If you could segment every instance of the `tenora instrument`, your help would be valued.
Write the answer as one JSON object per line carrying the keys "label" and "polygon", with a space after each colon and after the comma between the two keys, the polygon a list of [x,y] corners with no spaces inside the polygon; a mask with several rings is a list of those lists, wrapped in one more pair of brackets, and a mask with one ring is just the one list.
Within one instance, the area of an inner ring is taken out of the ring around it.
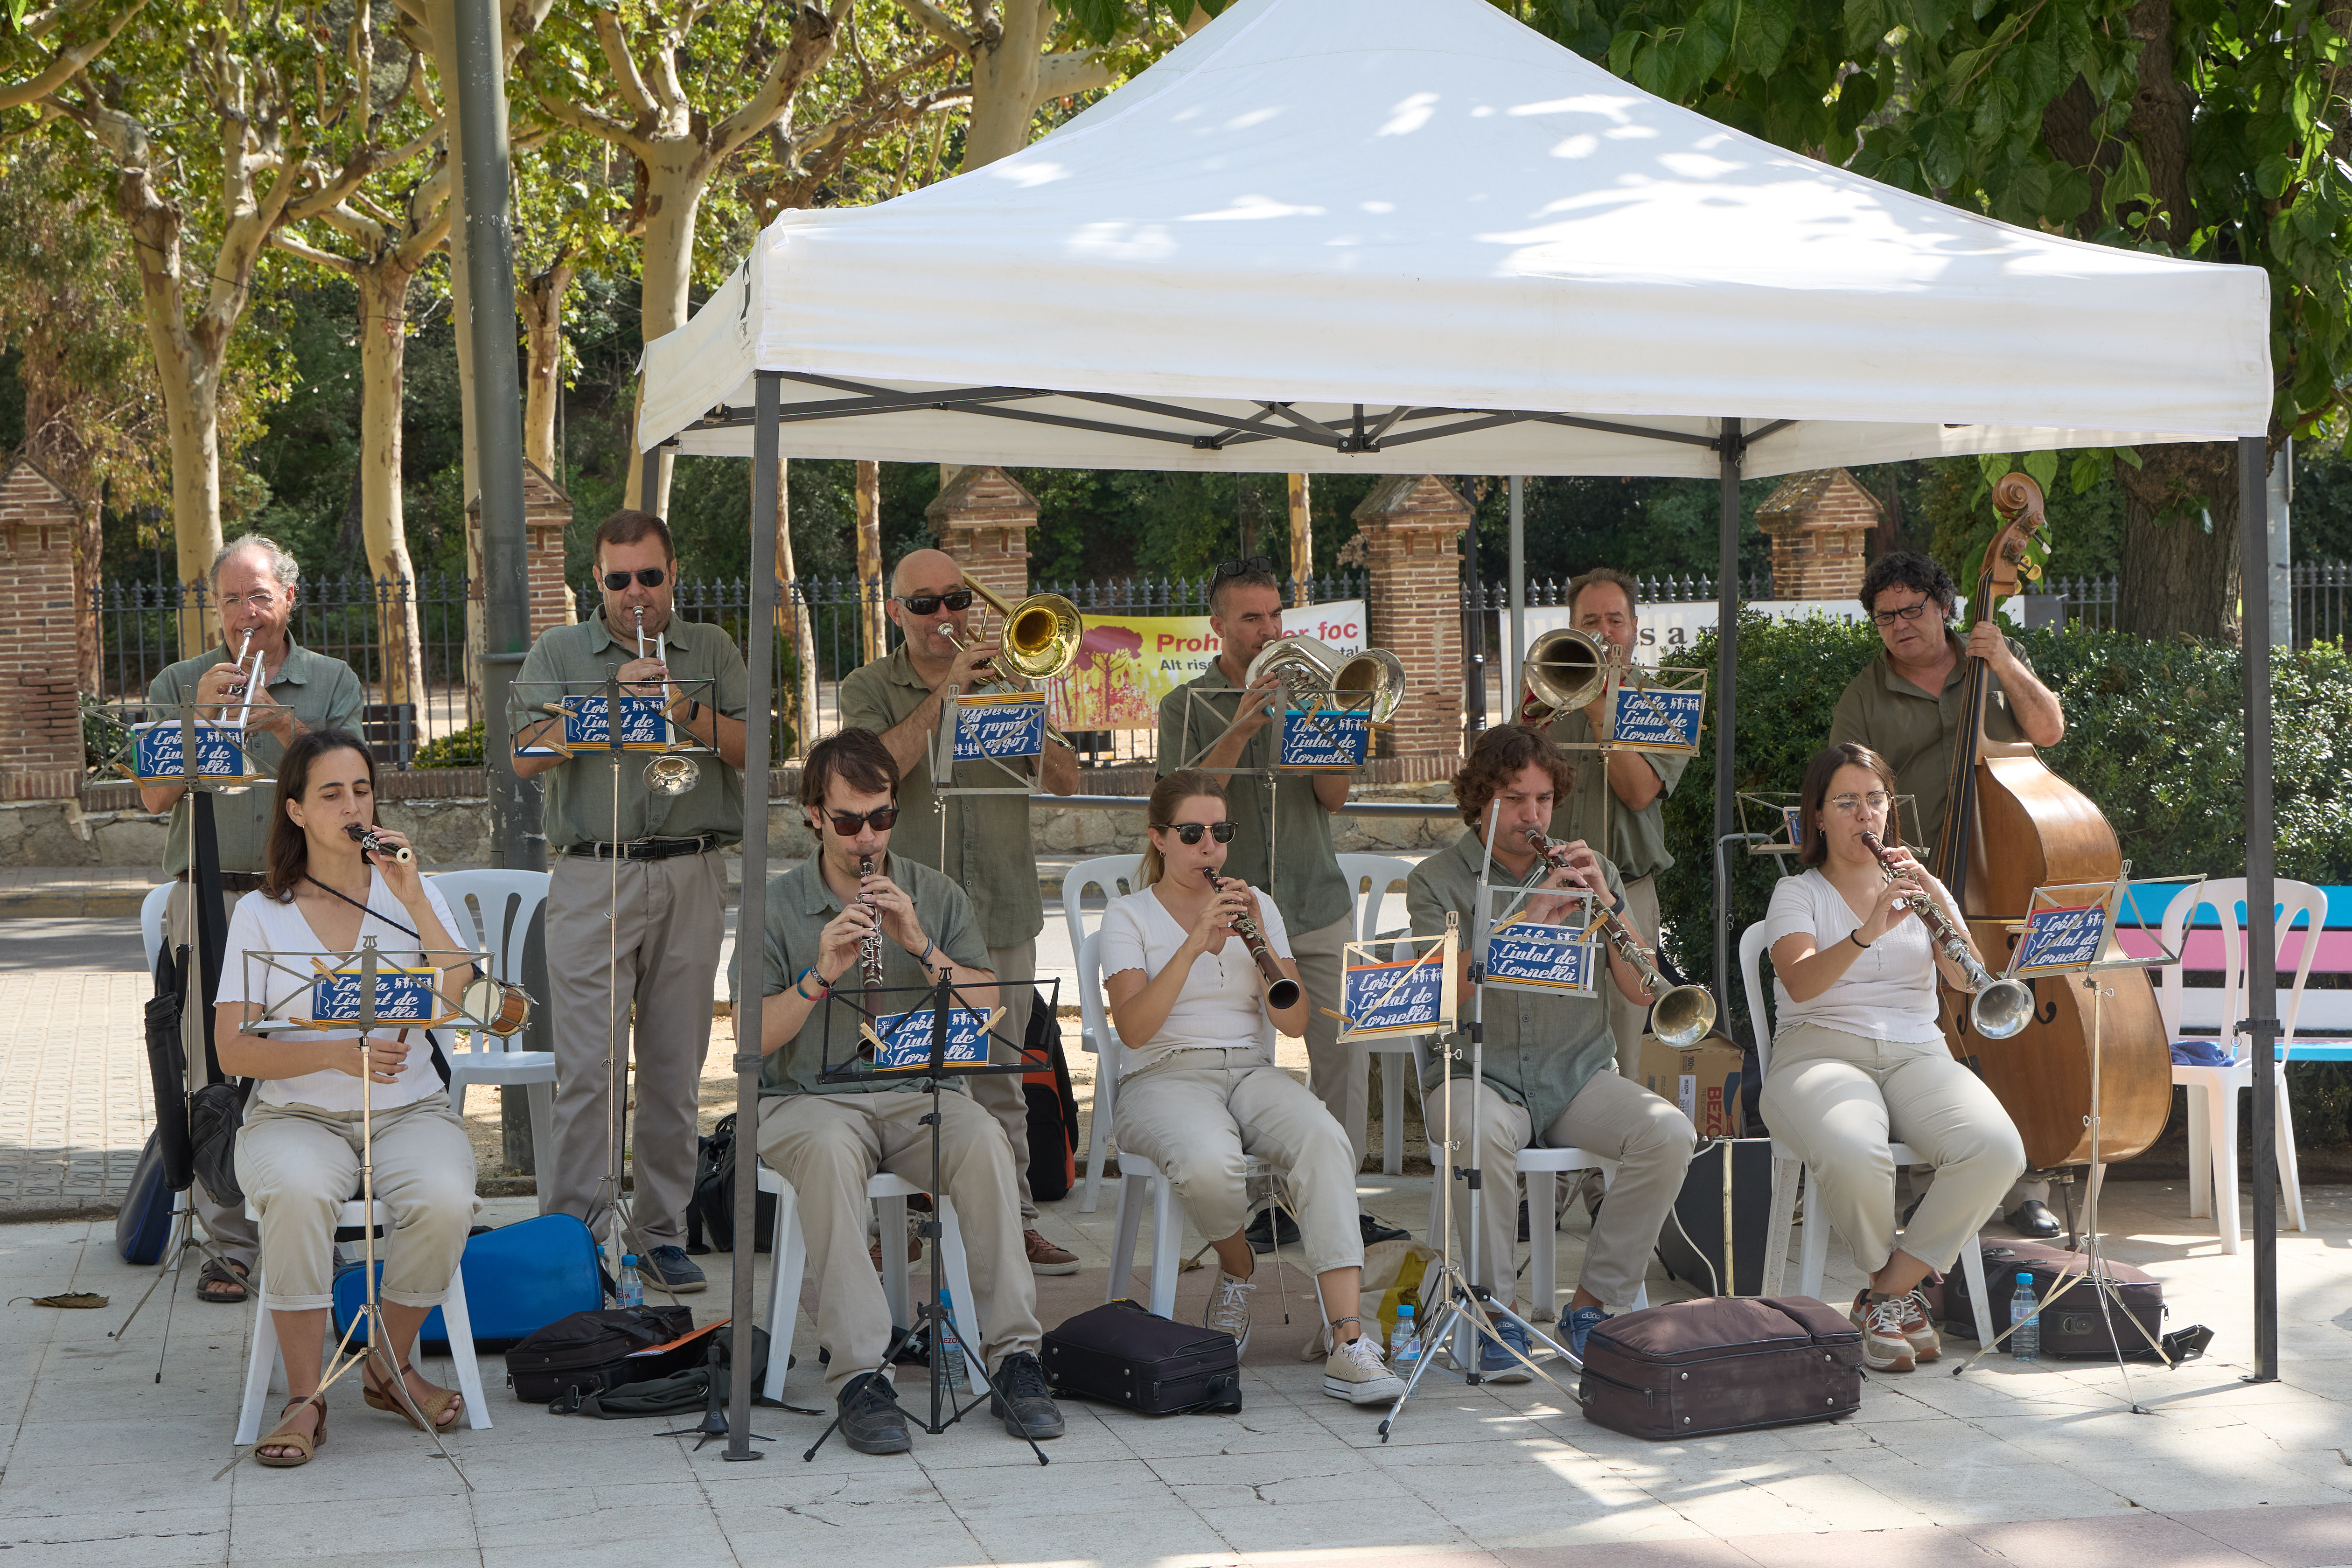
{"label": "tenora instrument", "polygon": [[[1994,977],[1978,961],[1965,935],[1957,929],[1930,894],[1916,901],[1898,900],[1898,905],[1914,907],[1930,930],[1936,948],[1963,972],[1971,997],[1970,1021],[1979,1033],[1990,1039],[2005,1040],[2021,1031],[2031,1020],[2035,1007],[2031,990],[2019,980]],[[1861,841],[1877,860],[1890,883],[1900,875],[1877,836],[1865,831]]]}
{"label": "tenora instrument", "polygon": [[[1614,912],[1598,906],[1598,922],[1604,936],[1654,998],[1650,1030],[1662,1043],[1677,1050],[1695,1045],[1712,1030],[1717,1015],[1715,1000],[1702,987],[1685,984],[1668,988],[1638,938]],[[1567,866],[1567,846],[1550,839],[1532,825],[1525,830],[1525,836],[1543,863],[1555,867]]]}
{"label": "tenora instrument", "polygon": [[1386,649],[1367,649],[1349,656],[1316,639],[1300,636],[1279,639],[1266,645],[1249,664],[1244,677],[1244,686],[1254,685],[1270,674],[1279,678],[1294,707],[1312,715],[1328,707],[1366,713],[1373,725],[1389,724],[1407,693],[1407,679],[1400,659]]}
{"label": "tenora instrument", "polygon": [[[1300,985],[1285,974],[1254,919],[1246,915],[1236,915],[1231,926],[1262,973],[1265,985],[1265,998],[1270,1010],[1284,1010],[1298,1003]],[[1222,890],[1223,883],[1211,869],[1203,867],[1203,878],[1213,894]]]}

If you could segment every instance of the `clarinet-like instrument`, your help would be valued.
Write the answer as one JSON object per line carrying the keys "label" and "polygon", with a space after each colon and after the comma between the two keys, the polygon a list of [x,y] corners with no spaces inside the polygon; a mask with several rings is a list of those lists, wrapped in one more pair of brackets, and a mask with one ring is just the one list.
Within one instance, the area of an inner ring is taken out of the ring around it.
{"label": "clarinet-like instrument", "polygon": [[[1285,1010],[1299,1002],[1300,989],[1298,983],[1285,974],[1255,920],[1244,913],[1234,916],[1231,926],[1261,971],[1265,983],[1265,999],[1270,1009]],[[1222,891],[1223,883],[1211,869],[1203,867],[1204,881],[1213,894]]]}
{"label": "clarinet-like instrument", "polygon": [[[1935,947],[1962,971],[1971,996],[1970,1020],[1976,1030],[1990,1039],[2007,1039],[2020,1032],[2032,1018],[2034,1004],[2031,988],[2018,980],[1993,977],[1979,962],[1965,934],[1956,927],[1931,894],[1924,894],[1917,899],[1899,898],[1895,907],[1914,909],[1931,932]],[[1877,835],[1864,831],[1861,841],[1874,854],[1889,883],[1905,874],[1896,869]]]}
{"label": "clarinet-like instrument", "polygon": [[[861,940],[859,957],[864,1009],[869,1019],[878,1018],[880,1003],[878,992],[883,984],[882,936],[878,915],[870,896],[861,885],[860,901],[874,921]],[[874,862],[872,855],[860,855],[860,881],[873,873]]]}
{"label": "clarinet-like instrument", "polygon": [[375,828],[348,822],[344,828],[345,834],[361,846],[363,854],[381,855],[404,864],[414,861],[413,852],[408,846],[395,844],[381,836]]}
{"label": "clarinet-like instrument", "polygon": [[[1717,1017],[1717,1002],[1702,987],[1685,984],[1667,988],[1650,955],[1622,919],[1604,905],[1596,904],[1597,922],[1604,936],[1654,998],[1650,1030],[1661,1042],[1677,1050],[1688,1047],[1706,1037]],[[1558,869],[1568,866],[1568,846],[1551,840],[1538,829],[1529,825],[1524,834],[1540,860]]]}

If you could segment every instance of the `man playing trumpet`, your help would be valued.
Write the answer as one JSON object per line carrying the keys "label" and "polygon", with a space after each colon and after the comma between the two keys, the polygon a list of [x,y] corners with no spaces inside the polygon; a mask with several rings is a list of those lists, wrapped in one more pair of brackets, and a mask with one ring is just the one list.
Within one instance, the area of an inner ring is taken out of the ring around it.
{"label": "man playing trumpet", "polygon": [[[930,762],[949,685],[969,695],[992,680],[982,669],[1000,650],[1000,639],[974,634],[975,598],[956,559],[936,549],[912,551],[897,564],[885,612],[905,639],[894,652],[845,675],[839,688],[840,724],[877,733],[899,769],[902,821],[895,852],[950,875],[974,903],[991,971],[1002,984],[1006,1016],[995,1032],[1008,1040],[1025,1040],[1035,975],[1035,940],[1045,923],[1027,800],[1017,795],[964,795],[943,799],[936,794]],[[1013,1151],[1027,1258],[1038,1274],[1065,1275],[1077,1271],[1077,1257],[1041,1235],[1029,1178],[1028,1106],[1021,1076],[979,1075],[968,1083],[971,1097],[1002,1125]],[[1050,794],[1069,795],[1077,786],[1076,757],[1048,731],[1040,762],[1040,782]],[[992,762],[959,763],[950,783],[960,788],[1008,788],[1012,783]]]}

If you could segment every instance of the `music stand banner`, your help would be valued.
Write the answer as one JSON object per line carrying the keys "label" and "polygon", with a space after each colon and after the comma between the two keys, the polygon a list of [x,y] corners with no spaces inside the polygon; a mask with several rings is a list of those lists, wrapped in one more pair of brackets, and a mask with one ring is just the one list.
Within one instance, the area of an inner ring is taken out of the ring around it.
{"label": "music stand banner", "polygon": [[[377,1022],[430,1026],[447,1020],[439,1014],[439,968],[426,967],[379,967],[374,977],[374,1018]],[[296,1019],[309,1027],[320,1029],[358,1023],[365,1017],[363,975],[359,967],[341,967],[321,976],[311,985],[308,1017]]]}
{"label": "music stand banner", "polygon": [[[1343,981],[1339,1040],[1375,1040],[1452,1030],[1455,1019],[1453,974],[1458,942],[1451,931],[1439,936],[1342,945]],[[1391,956],[1401,945],[1409,955],[1402,958]]]}
{"label": "music stand banner", "polygon": [[1367,712],[1324,708],[1311,714],[1295,709],[1285,712],[1282,718],[1280,748],[1276,768],[1292,772],[1353,771],[1364,766],[1372,727]]}
{"label": "music stand banner", "polygon": [[1636,684],[1612,684],[1611,742],[1616,748],[1690,756],[1697,751],[1706,706],[1705,671],[1667,668]]}
{"label": "music stand banner", "polygon": [[[134,726],[134,773],[141,785],[185,784],[186,780],[184,726],[179,720],[163,720]],[[244,731],[236,726],[198,719],[194,726],[197,752],[197,772],[200,777],[236,779],[251,779],[243,746]]]}
{"label": "music stand banner", "polygon": [[957,762],[1031,758],[1043,754],[1046,716],[1046,699],[1043,693],[957,696],[955,706],[953,755]]}
{"label": "music stand banner", "polygon": [[[931,1064],[932,1035],[936,1008],[921,1008],[882,1018],[876,1031],[881,1042],[872,1062],[877,1074],[927,1071]],[[989,1062],[989,1030],[1003,1011],[991,1015],[971,1008],[950,1008],[943,1058],[947,1065],[984,1066]]]}
{"label": "music stand banner", "polygon": [[1601,963],[1600,943],[1589,939],[1583,927],[1521,921],[1491,933],[1485,965],[1485,980],[1498,988],[1530,991],[1543,994],[1591,996],[1596,990]]}
{"label": "music stand banner", "polygon": [[[663,713],[666,697],[625,695],[620,698],[621,750],[667,750],[671,745],[668,722]],[[601,695],[568,696],[562,706],[565,708],[564,740],[570,748],[611,748],[612,737],[608,696]]]}

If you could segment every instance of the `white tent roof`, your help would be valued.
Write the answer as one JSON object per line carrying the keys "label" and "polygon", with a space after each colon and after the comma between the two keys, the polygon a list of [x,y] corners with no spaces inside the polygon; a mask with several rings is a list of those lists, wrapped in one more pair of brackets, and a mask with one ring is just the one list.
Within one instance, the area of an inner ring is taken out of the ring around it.
{"label": "white tent roof", "polygon": [[1246,0],[1060,131],[991,166],[871,208],[785,213],[688,325],[648,346],[641,440],[693,453],[749,455],[754,370],[782,371],[787,455],[1118,468],[1716,476],[1718,417],[1744,419],[1751,476],[1901,457],[2263,434],[2272,408],[2267,280],[2263,272],[2091,246],[1988,220],[1807,160],[1650,97],[1476,0]]}

